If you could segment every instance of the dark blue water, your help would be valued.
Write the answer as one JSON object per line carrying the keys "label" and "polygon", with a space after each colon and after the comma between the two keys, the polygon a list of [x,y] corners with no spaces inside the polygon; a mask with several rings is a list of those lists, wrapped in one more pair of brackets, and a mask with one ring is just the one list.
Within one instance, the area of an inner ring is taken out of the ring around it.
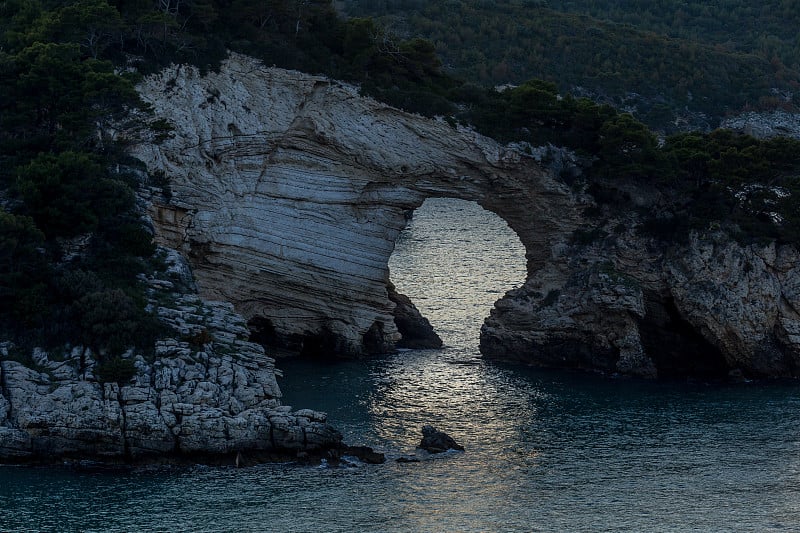
{"label": "dark blue water", "polygon": [[400,241],[390,268],[398,289],[411,295],[439,330],[448,346],[442,351],[406,351],[370,361],[321,366],[299,361],[281,361],[286,404],[324,409],[350,442],[369,444],[386,452],[390,459],[413,453],[423,424],[432,423],[456,437],[468,450],[411,464],[359,465],[338,468],[267,465],[245,469],[198,468],[127,473],[83,473],[60,469],[0,467],[0,531],[680,531],[800,531],[800,386],[791,383],[733,385],[641,382],[544,371],[488,363],[476,358],[478,328],[493,301],[524,278],[521,246],[503,224],[471,204],[438,201],[424,206]]}

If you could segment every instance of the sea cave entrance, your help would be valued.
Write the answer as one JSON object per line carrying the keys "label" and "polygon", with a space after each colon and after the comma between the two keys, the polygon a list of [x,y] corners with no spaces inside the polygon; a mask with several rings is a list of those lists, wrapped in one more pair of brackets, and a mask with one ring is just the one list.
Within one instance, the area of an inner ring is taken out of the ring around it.
{"label": "sea cave entrance", "polygon": [[507,291],[523,284],[527,275],[525,248],[517,235],[501,217],[480,207],[476,202],[450,198],[429,198],[413,213],[406,228],[401,232],[389,261],[390,280],[398,292],[409,297],[448,347],[477,353],[481,326],[495,302]]}

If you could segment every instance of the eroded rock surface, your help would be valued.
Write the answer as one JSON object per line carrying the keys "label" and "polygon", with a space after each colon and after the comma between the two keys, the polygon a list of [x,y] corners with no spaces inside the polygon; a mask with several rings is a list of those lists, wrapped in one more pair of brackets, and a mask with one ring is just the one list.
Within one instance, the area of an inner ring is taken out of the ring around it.
{"label": "eroded rock surface", "polygon": [[443,196],[473,200],[502,216],[524,241],[531,266],[546,262],[550,248],[568,237],[579,219],[580,202],[570,188],[518,149],[506,148],[468,129],[405,113],[358,95],[357,89],[322,77],[266,67],[250,58],[234,55],[216,72],[202,77],[195,68],[177,65],[145,80],[139,88],[143,98],[175,126],[174,137],[161,144],[141,144],[132,151],[153,170],[164,171],[171,182],[172,201],[152,207],[159,242],[182,252],[191,263],[202,297],[231,303],[276,345],[301,352],[354,355],[391,350],[401,338],[395,323],[395,303],[388,298],[388,261],[398,235],[407,222],[406,215],[428,197]]}
{"label": "eroded rock surface", "polygon": [[[290,406],[282,406],[274,362],[260,345],[247,341],[249,333],[243,318],[235,313],[231,304],[204,301],[194,295],[182,295],[158,308],[158,313],[179,336],[158,341],[153,355],[127,354],[136,361],[137,375],[126,383],[102,383],[96,380],[94,359],[81,346],[58,358],[36,349],[33,369],[11,359],[0,362],[0,462],[56,461],[69,458],[121,462],[171,459],[236,461],[236,457],[321,451],[341,447],[341,435],[326,422],[326,414],[306,409],[293,412]],[[14,348],[7,344],[2,347],[4,360]]]}
{"label": "eroded rock surface", "polygon": [[[610,233],[590,244],[574,244],[562,251],[568,270],[544,269],[499,301],[482,328],[481,349],[486,355],[544,366],[576,368],[643,377],[724,377],[731,373],[755,377],[787,377],[800,375],[800,346],[797,289],[800,279],[795,248],[738,244],[721,232],[691,235],[687,243],[668,246],[650,241],[630,230],[614,235]],[[619,220],[608,225],[619,228]]]}
{"label": "eroded rock surface", "polygon": [[456,442],[451,436],[444,432],[437,429],[430,425],[425,425],[422,429],[423,436],[420,443],[417,447],[432,453],[441,453],[450,450],[464,451],[464,447]]}
{"label": "eroded rock surface", "polygon": [[[473,200],[506,220],[525,246],[528,270],[527,282],[499,301],[481,331],[481,349],[484,355],[548,366],[569,367],[650,378],[692,375],[719,377],[732,372],[750,376],[798,376],[800,336],[797,299],[799,281],[794,248],[743,246],[712,230],[687,237],[687,242],[668,244],[645,238],[635,212],[586,215],[585,207],[598,207],[576,178],[581,173],[567,152],[550,147],[502,146],[466,128],[405,113],[358,95],[358,89],[326,78],[266,67],[254,60],[234,54],[218,71],[202,77],[194,67],[175,66],[145,80],[139,90],[159,115],[175,124],[174,136],[162,144],[141,143],[133,153],[170,180],[173,199],[152,205],[158,242],[179,251],[191,262],[202,297],[234,303],[265,343],[309,355],[359,355],[390,350],[401,342],[396,299],[389,295],[388,260],[407,214],[430,196]],[[638,209],[647,210],[659,202],[645,185],[618,183]]]}
{"label": "eroded rock surface", "polygon": [[777,110],[766,112],[747,112],[723,120],[719,127],[738,131],[759,138],[768,138],[778,136],[790,137],[800,139],[800,114]]}

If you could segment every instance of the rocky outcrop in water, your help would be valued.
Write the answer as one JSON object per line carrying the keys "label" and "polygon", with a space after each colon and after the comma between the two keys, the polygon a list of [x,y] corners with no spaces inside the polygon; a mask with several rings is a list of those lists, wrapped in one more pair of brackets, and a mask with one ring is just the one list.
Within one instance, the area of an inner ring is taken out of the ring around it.
{"label": "rocky outcrop in water", "polygon": [[[0,462],[49,462],[70,459],[87,459],[108,462],[136,462],[176,460],[238,463],[242,459],[294,457],[298,453],[320,453],[341,447],[341,435],[326,422],[326,414],[305,409],[293,412],[291,407],[281,405],[274,362],[259,345],[247,341],[249,332],[242,317],[234,312],[231,304],[202,301],[196,295],[175,295],[172,301],[161,302],[158,313],[177,335],[157,342],[153,355],[127,354],[136,364],[136,376],[124,382],[100,382],[95,374],[96,366],[91,354],[79,346],[61,357],[35,350],[32,365],[8,359],[15,349],[6,343],[0,349]],[[150,280],[161,288],[160,299],[170,294],[162,292],[172,284],[167,280]]]}
{"label": "rocky outcrop in water", "polygon": [[[799,280],[792,247],[740,245],[712,228],[672,245],[646,238],[635,212],[588,215],[586,208],[600,209],[582,184],[570,153],[551,147],[503,146],[468,129],[405,113],[358,95],[358,89],[323,77],[270,68],[244,56],[232,56],[217,72],[201,76],[195,68],[177,65],[145,80],[140,87],[142,97],[175,126],[174,136],[162,144],[141,143],[132,150],[153,171],[163,171],[171,182],[172,200],[155,203],[151,209],[158,241],[181,252],[192,265],[201,297],[230,302],[243,314],[260,342],[295,352],[326,357],[386,352],[414,335],[402,330],[402,299],[391,294],[387,263],[408,212],[431,196],[472,200],[502,217],[518,235],[526,250],[528,281],[499,301],[481,332],[481,350],[485,355],[546,366],[577,368],[644,377],[723,376],[731,372],[755,376],[797,376],[800,372],[800,321],[796,296]],[[659,200],[645,186],[618,184],[631,199],[632,208],[651,209]]]}
{"label": "rocky outcrop in water", "polygon": [[402,338],[396,344],[397,348],[420,349],[430,349],[441,348],[443,344],[442,340],[434,330],[428,319],[424,317],[408,297],[397,292],[394,285],[390,283],[387,288],[388,299],[395,304],[394,315],[394,322]]}
{"label": "rocky outcrop in water", "polygon": [[425,450],[431,453],[441,453],[450,450],[464,451],[464,447],[456,442],[451,436],[446,433],[441,431],[430,425],[425,425],[422,429],[423,436],[421,441],[417,448]]}
{"label": "rocky outcrop in water", "polygon": [[[757,377],[787,377],[800,375],[800,322],[798,292],[800,273],[797,250],[790,246],[739,245],[721,231],[691,235],[687,243],[668,246],[648,240],[617,220],[609,224],[609,233],[590,244],[574,244],[564,251],[567,270],[547,268],[499,301],[482,328],[481,351],[491,357],[518,360],[542,366],[576,368],[644,377],[724,377],[730,374]],[[612,227],[629,228],[613,236]]]}

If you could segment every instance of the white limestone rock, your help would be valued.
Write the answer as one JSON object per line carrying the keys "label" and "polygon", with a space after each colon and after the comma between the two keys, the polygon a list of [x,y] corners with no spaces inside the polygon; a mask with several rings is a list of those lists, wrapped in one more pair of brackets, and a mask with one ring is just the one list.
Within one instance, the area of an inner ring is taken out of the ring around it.
{"label": "white limestone rock", "polygon": [[100,384],[91,377],[84,379],[75,371],[57,371],[67,363],[50,360],[46,352],[37,349],[34,355],[37,365],[48,370],[40,372],[13,361],[0,361],[0,461],[55,460],[68,457],[110,461],[144,461],[156,458],[211,458],[223,455],[253,452],[285,452],[310,451],[341,446],[341,435],[325,422],[324,414],[304,410],[299,417],[287,413],[279,429],[277,440],[272,435],[271,417],[287,411],[279,405],[280,391],[275,376],[274,361],[265,354],[261,346],[240,339],[245,333],[242,318],[234,313],[231,304],[206,303],[194,298],[179,298],[175,305],[163,313],[172,324],[189,324],[192,314],[201,319],[191,327],[207,330],[211,341],[199,348],[173,338],[157,341],[155,362],[151,364],[141,356],[134,356],[138,375],[123,386],[113,383]]}
{"label": "white limestone rock", "polygon": [[[800,271],[795,267],[781,274],[776,273],[776,252],[773,244],[761,249],[755,245],[744,247],[717,233],[703,237],[692,235],[688,248],[673,255],[665,266],[668,283],[680,311],[710,342],[719,348],[732,368],[740,368],[761,376],[789,376],[800,361],[798,350],[800,345],[789,331],[797,331],[800,321],[791,301],[797,301],[795,290],[800,282]],[[797,255],[795,250],[785,247],[780,252],[784,261],[786,257]],[[786,333],[783,339],[776,338],[775,329],[782,326]]]}
{"label": "white limestone rock", "polygon": [[572,367],[645,377],[692,375],[723,377],[732,370],[754,377],[797,377],[800,366],[800,273],[798,252],[791,246],[741,246],[723,233],[692,234],[687,245],[654,246],[631,231],[587,245],[568,245],[568,252],[559,251],[566,260],[555,262],[531,277],[522,290],[510,292],[498,303],[482,329],[482,351],[489,356],[520,360],[545,366]]}
{"label": "white limestone rock", "polygon": [[[131,151],[153,170],[163,170],[170,179],[174,197],[149,208],[158,242],[180,252],[193,267],[201,296],[232,303],[237,311],[270,334],[270,342],[292,350],[356,355],[393,348],[399,338],[388,293],[388,260],[407,213],[428,197],[444,196],[476,201],[508,222],[525,246],[529,273],[525,286],[502,299],[482,329],[482,351],[487,355],[651,377],[660,373],[695,372],[692,360],[679,354],[714,353],[703,372],[737,368],[755,376],[797,374],[800,330],[797,301],[798,273],[788,266],[787,252],[758,250],[720,242],[709,247],[706,236],[687,247],[652,243],[636,232],[637,216],[611,213],[604,225],[583,212],[594,200],[561,178],[579,171],[570,154],[558,149],[501,145],[470,130],[406,113],[359,95],[357,88],[322,77],[265,67],[256,60],[233,54],[217,72],[202,75],[192,67],[174,66],[144,80],[138,90],[159,116],[175,125],[175,136],[162,144],[140,143]],[[658,201],[653,190],[633,184],[624,189],[638,206]],[[579,227],[604,230],[596,242],[581,245],[572,239]],[[790,130],[791,117],[782,115],[767,121]],[[545,153],[555,156],[550,168],[544,168]],[[188,322],[176,325],[191,333],[197,328]],[[604,269],[619,279],[603,279]]]}
{"label": "white limestone rock", "polygon": [[719,127],[738,131],[759,138],[769,138],[777,136],[782,136],[800,139],[800,114],[777,110],[763,112],[747,112],[724,119]]}
{"label": "white limestone rock", "polygon": [[357,88],[321,77],[266,67],[254,59],[234,54],[217,71],[203,76],[194,67],[174,66],[144,80],[138,88],[144,100],[152,104],[156,114],[175,125],[175,136],[161,144],[143,143],[133,147],[132,154],[169,177],[173,193],[171,203],[152,205],[151,212],[158,242],[181,252],[192,265],[200,294],[207,299],[231,302],[246,319],[263,318],[279,344],[299,351],[319,349],[350,355],[391,349],[400,338],[392,316],[395,305],[387,296],[388,261],[398,235],[406,223],[405,213],[433,195],[471,199],[503,216],[526,244],[530,264],[543,263],[551,246],[574,230],[582,205],[564,182],[513,147],[505,148],[471,130],[405,113],[359,95]]}

